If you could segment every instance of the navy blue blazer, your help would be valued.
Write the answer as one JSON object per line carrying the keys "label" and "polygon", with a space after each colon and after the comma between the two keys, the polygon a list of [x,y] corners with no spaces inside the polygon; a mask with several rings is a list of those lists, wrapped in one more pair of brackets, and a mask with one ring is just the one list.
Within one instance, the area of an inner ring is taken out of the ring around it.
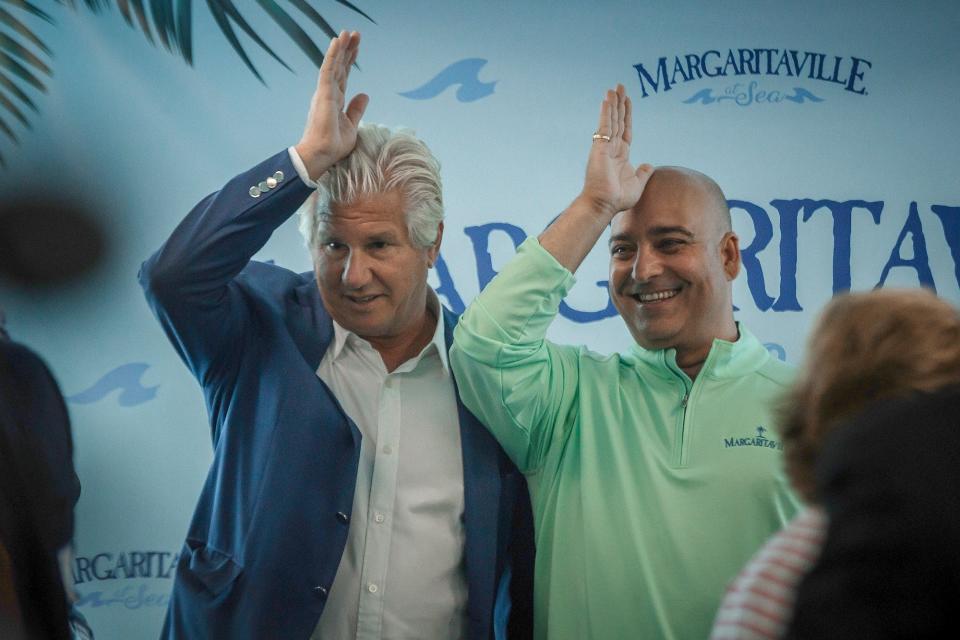
{"label": "navy blue blazer", "polygon": [[[288,219],[310,194],[284,151],[229,181],[220,191],[205,198],[185,218],[158,252],[144,263],[138,276],[151,306],[174,347],[201,385],[210,419],[215,454],[180,556],[162,637],[198,639],[309,638],[320,617],[346,543],[362,435],[315,372],[333,335],[331,318],[324,309],[313,274],[297,274],[277,266],[249,261],[279,225]],[[464,563],[468,586],[469,638],[501,638],[530,636],[532,601],[532,526],[525,481],[483,426],[458,402],[463,461],[466,535]],[[281,171],[283,177],[276,186],[255,197],[251,187]],[[443,315],[449,349],[456,317],[445,308]]]}

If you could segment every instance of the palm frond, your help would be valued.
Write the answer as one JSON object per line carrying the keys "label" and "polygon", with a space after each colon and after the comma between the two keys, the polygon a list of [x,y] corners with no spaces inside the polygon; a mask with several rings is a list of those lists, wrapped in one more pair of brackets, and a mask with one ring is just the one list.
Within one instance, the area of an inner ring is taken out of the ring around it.
{"label": "palm frond", "polygon": [[42,19],[51,24],[55,24],[53,18],[48,14],[26,0],[2,0],[5,2],[13,6],[24,10]]}
{"label": "palm frond", "polygon": [[143,0],[117,0],[117,4],[122,16],[130,27],[134,27],[133,17],[136,16],[137,25],[151,44],[154,44],[153,36],[144,6]]}
{"label": "palm frond", "polygon": [[30,42],[46,54],[50,55],[52,53],[48,46],[38,37],[23,23],[0,6],[0,22],[8,27],[16,33]]}
{"label": "palm frond", "polygon": [[290,0],[291,3],[321,28],[322,31],[330,38],[336,37],[337,33],[329,23],[305,0]]}
{"label": "palm frond", "polygon": [[4,52],[0,50],[0,67],[16,76],[42,92],[46,92],[46,87],[40,79],[31,71],[18,62],[17,60],[11,57]]}
{"label": "palm frond", "polygon": [[4,88],[12,94],[25,105],[35,112],[39,111],[37,106],[29,96],[15,83],[0,68],[0,87]]}
{"label": "palm frond", "polygon": [[51,69],[38,57],[32,53],[29,49],[18,42],[13,38],[0,31],[0,50],[7,51],[46,74],[52,75]]}
{"label": "palm frond", "polygon": [[177,43],[181,53],[187,63],[192,66],[193,61],[192,34],[192,4],[193,0],[178,0],[178,7],[176,19],[176,27]]}
{"label": "palm frond", "polygon": [[161,42],[168,50],[172,51],[170,40],[176,37],[176,24],[174,18],[173,0],[151,0],[150,5],[154,28]]}
{"label": "palm frond", "polygon": [[[85,5],[96,12],[114,3],[128,25],[134,28],[134,17],[140,30],[152,44],[155,36],[167,50],[178,54],[191,66],[194,55],[192,21],[194,0],[149,0],[149,13],[146,9],[148,0],[81,0]],[[323,54],[313,37],[294,19],[283,5],[288,4],[304,15],[329,38],[336,36],[338,32],[315,7],[316,0],[256,0],[257,4],[284,32],[291,41],[318,67],[322,64]],[[221,32],[243,63],[258,80],[264,81],[238,37],[236,29],[243,31],[256,45],[289,71],[291,67],[258,35],[236,5],[236,0],[206,0],[206,4]],[[375,24],[374,20],[356,5],[346,0],[334,1]],[[56,0],[75,6],[79,0]],[[26,2],[29,0],[0,0],[12,2]]]}
{"label": "palm frond", "polygon": [[255,68],[234,34],[227,17],[234,22],[257,44],[280,64],[289,70],[293,71],[258,35],[236,8],[231,0],[208,0],[208,4],[223,32],[234,48],[244,61],[246,65],[263,84],[263,78]]}
{"label": "palm frond", "polygon": [[11,101],[5,94],[0,93],[0,105],[22,123],[25,128],[32,129],[32,126],[29,121],[16,104]]}
{"label": "palm frond", "polygon": [[0,117],[0,130],[10,138],[15,144],[19,144],[19,140],[11,128],[10,128],[2,117]]}
{"label": "palm frond", "polygon": [[[27,89],[46,93],[45,77],[52,76],[52,69],[43,57],[52,58],[51,50],[29,25],[32,18],[55,24],[54,18],[29,0],[0,0],[0,135],[18,144],[17,134],[7,116],[11,117],[28,130],[32,125],[22,106],[37,114],[38,108]],[[81,4],[94,13],[101,13],[115,6],[128,26],[139,29],[151,44],[158,42],[170,52],[179,54],[187,64],[193,65],[194,54],[192,21],[194,0],[54,0],[56,4],[75,8]],[[257,0],[257,4],[284,32],[289,39],[318,67],[322,64],[323,54],[311,35],[281,6],[284,2],[304,16],[328,38],[336,36],[337,31],[315,7],[315,0]],[[236,5],[236,0],[206,0],[206,4],[221,32],[243,63],[260,82],[265,82],[241,43],[235,29],[240,30],[257,46],[287,70],[292,69],[259,35]],[[370,16],[348,0],[334,1],[375,24]],[[0,167],[6,167],[4,156],[0,153]]]}
{"label": "palm frond", "polygon": [[280,7],[275,0],[257,0],[258,3],[271,18],[276,22],[310,59],[318,67],[322,64],[323,54],[310,37],[290,16],[287,12]]}
{"label": "palm frond", "polygon": [[350,2],[346,0],[336,0],[336,2],[350,9],[359,14],[368,20],[372,23],[376,24],[376,22],[367,14]]}
{"label": "palm frond", "polygon": [[[28,89],[46,92],[43,76],[52,76],[52,70],[40,56],[51,57],[51,50],[36,34],[29,24],[30,19],[39,19],[52,24],[54,18],[27,0],[2,0],[4,6],[0,6],[0,133],[15,144],[19,144],[18,136],[7,116],[11,116],[21,125],[28,130],[32,128],[29,119],[22,109],[21,104],[33,112],[38,112],[37,106],[29,94]],[[4,157],[0,153],[0,166],[7,167]]]}

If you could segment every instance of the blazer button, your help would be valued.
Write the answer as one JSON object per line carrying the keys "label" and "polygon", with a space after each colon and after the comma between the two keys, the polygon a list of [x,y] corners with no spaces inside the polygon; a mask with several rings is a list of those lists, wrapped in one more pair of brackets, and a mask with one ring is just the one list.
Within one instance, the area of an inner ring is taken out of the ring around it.
{"label": "blazer button", "polygon": [[318,585],[313,588],[314,595],[321,598],[325,598],[327,596],[328,592],[327,588],[321,585]]}
{"label": "blazer button", "polygon": [[342,512],[337,512],[336,517],[341,523],[345,524],[349,523],[349,517],[346,513]]}

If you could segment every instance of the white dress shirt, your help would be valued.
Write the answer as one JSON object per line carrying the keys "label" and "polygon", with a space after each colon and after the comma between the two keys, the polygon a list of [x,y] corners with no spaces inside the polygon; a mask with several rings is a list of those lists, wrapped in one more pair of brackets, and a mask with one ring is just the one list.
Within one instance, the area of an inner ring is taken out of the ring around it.
{"label": "white dress shirt", "polygon": [[316,372],[356,424],[362,435],[359,465],[347,543],[323,613],[311,640],[375,639],[456,639],[465,637],[467,626],[467,586],[463,560],[465,539],[463,473],[460,432],[454,386],[448,364],[439,301],[431,289],[428,304],[438,319],[432,341],[417,355],[388,374],[379,354],[368,342],[334,323],[334,337]]}

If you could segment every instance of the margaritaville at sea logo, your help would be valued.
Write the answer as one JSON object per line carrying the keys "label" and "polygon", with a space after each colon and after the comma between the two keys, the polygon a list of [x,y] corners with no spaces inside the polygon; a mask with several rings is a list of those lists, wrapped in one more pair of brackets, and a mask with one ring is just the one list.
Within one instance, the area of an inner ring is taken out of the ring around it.
{"label": "margaritaville at sea logo", "polygon": [[741,437],[736,437],[724,438],[724,448],[745,447],[758,447],[778,450],[783,451],[783,446],[781,442],[766,436],[768,429],[762,426],[755,427],[756,435]]}
{"label": "margaritaville at sea logo", "polygon": [[860,95],[867,95],[865,76],[873,64],[864,58],[790,49],[760,48],[733,48],[725,50],[710,50],[700,53],[691,53],[660,57],[654,65],[639,63],[634,65],[641,87],[641,99],[670,91],[679,85],[706,79],[724,79],[724,86],[700,89],[682,100],[686,104],[733,104],[743,107],[758,104],[779,104],[785,102],[800,104],[823,102],[825,94],[817,83],[824,83],[841,87],[845,91]]}

